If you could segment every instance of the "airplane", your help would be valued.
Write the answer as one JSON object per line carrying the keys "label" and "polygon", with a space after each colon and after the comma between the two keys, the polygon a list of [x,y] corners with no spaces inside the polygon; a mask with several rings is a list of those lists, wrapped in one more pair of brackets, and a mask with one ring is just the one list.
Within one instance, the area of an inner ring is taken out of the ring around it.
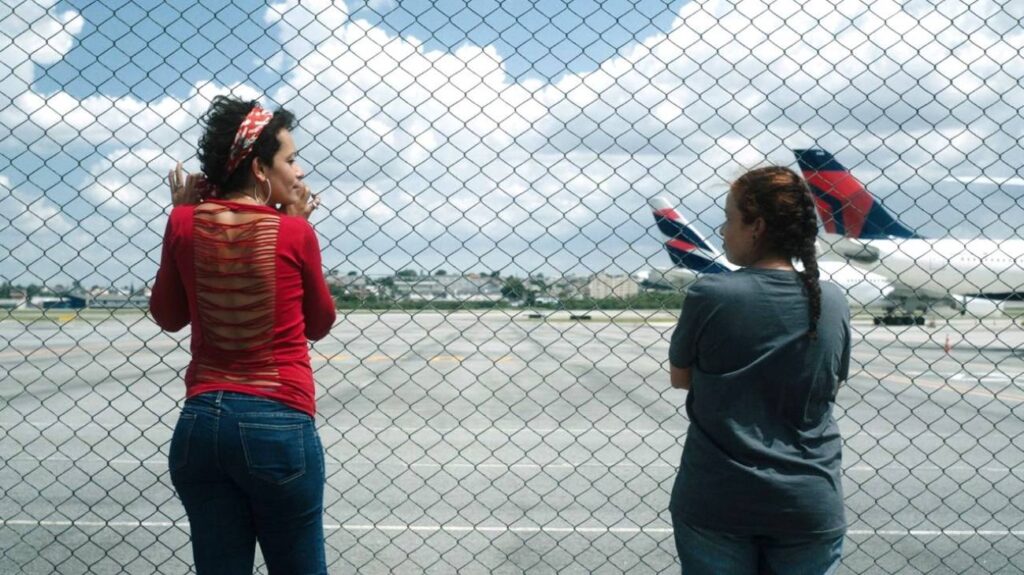
{"label": "airplane", "polygon": [[705,272],[716,273],[729,270],[720,263],[714,261],[715,257],[712,249],[701,235],[691,228],[682,216],[676,212],[665,199],[658,197],[650,200],[649,205],[653,208],[655,220],[661,232],[670,238],[664,244],[673,263],[672,268],[654,268],[634,273],[633,277],[644,289],[685,290]]}
{"label": "airplane", "polygon": [[[723,254],[709,244],[704,237],[691,227],[684,217],[664,198],[656,197],[649,200],[657,225],[662,234],[669,237],[664,246],[674,264],[673,268],[649,270],[633,277],[646,280],[646,287],[666,289],[686,289],[703,274],[731,272],[738,268],[726,260]],[[820,279],[833,282],[843,289],[853,310],[870,312],[883,310],[887,304],[887,296],[891,289],[890,282],[880,275],[861,270],[844,261],[822,259],[818,261]]]}
{"label": "airplane", "polygon": [[801,171],[811,190],[825,230],[822,238],[834,253],[888,279],[893,288],[887,297],[895,304],[882,319],[881,323],[911,323],[907,318],[923,311],[950,308],[982,317],[997,309],[1008,311],[1024,302],[1024,240],[959,239],[951,238],[928,239],[923,237],[891,215],[831,153],[818,149],[794,149],[794,153]]}

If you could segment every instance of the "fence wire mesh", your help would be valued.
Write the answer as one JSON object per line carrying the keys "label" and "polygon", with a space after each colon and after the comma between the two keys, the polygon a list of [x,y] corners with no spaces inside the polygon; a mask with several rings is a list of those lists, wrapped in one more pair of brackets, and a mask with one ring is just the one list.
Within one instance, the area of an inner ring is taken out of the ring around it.
{"label": "fence wire mesh", "polygon": [[[0,573],[186,573],[192,570],[186,518],[168,480],[167,447],[182,397],[189,335],[160,333],[145,312],[170,199],[162,178],[177,159],[194,171],[199,118],[214,95],[231,92],[297,113],[300,159],[324,205],[313,218],[340,318],[331,335],[311,348],[318,389],[318,424],[327,453],[326,532],[331,573],[669,573],[678,571],[666,507],[687,426],[681,393],[667,389],[667,336],[693,273],[673,266],[647,201],[661,195],[715,244],[727,182],[749,167],[770,162],[796,166],[792,149],[828,148],[852,175],[822,184],[823,232],[854,234],[881,208],[926,239],[821,242],[855,313],[853,375],[839,395],[837,414],[844,437],[844,481],[849,525],[843,573],[1020,573],[1024,564],[1024,476],[1021,302],[1024,250],[1019,246],[1022,217],[1024,5],[1012,2],[669,2],[313,1],[180,3],[34,0],[0,5],[0,227],[0,335]],[[881,203],[846,194],[854,177]]]}

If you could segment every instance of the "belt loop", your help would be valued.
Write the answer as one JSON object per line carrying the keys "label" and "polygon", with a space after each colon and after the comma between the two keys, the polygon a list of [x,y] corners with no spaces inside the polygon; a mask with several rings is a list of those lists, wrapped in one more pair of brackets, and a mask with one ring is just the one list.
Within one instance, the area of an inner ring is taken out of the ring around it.
{"label": "belt loop", "polygon": [[225,391],[221,390],[217,392],[215,402],[215,406],[218,408],[222,407],[221,406],[224,393],[224,392]]}

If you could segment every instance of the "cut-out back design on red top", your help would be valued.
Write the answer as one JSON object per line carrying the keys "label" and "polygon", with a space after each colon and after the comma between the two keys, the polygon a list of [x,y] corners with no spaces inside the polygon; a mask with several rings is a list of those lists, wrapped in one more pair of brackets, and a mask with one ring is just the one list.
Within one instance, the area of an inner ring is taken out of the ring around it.
{"label": "cut-out back design on red top", "polygon": [[182,206],[173,208],[165,234],[161,262],[149,305],[154,319],[165,330],[176,331],[191,323],[193,327],[191,343],[192,359],[186,374],[187,397],[210,391],[235,391],[274,399],[310,414],[315,414],[315,393],[306,339],[319,339],[326,335],[335,319],[334,303],[323,279],[320,251],[315,232],[305,219],[282,215],[271,207],[216,200],[209,200],[197,206]]}

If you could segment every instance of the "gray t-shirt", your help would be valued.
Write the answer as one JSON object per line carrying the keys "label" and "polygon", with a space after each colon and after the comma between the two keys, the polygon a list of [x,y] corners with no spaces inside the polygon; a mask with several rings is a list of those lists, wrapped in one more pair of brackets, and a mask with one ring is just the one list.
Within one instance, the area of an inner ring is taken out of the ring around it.
{"label": "gray t-shirt", "polygon": [[691,387],[685,403],[690,424],[671,502],[672,513],[694,527],[745,535],[785,535],[833,537],[846,531],[841,480],[841,438],[832,411],[839,384],[848,377],[850,350],[849,307],[839,287],[821,281],[822,309],[816,342],[808,338],[809,305],[798,273],[790,271],[746,268],[736,272],[705,276],[690,287],[671,344],[669,358],[673,366],[692,369]]}

